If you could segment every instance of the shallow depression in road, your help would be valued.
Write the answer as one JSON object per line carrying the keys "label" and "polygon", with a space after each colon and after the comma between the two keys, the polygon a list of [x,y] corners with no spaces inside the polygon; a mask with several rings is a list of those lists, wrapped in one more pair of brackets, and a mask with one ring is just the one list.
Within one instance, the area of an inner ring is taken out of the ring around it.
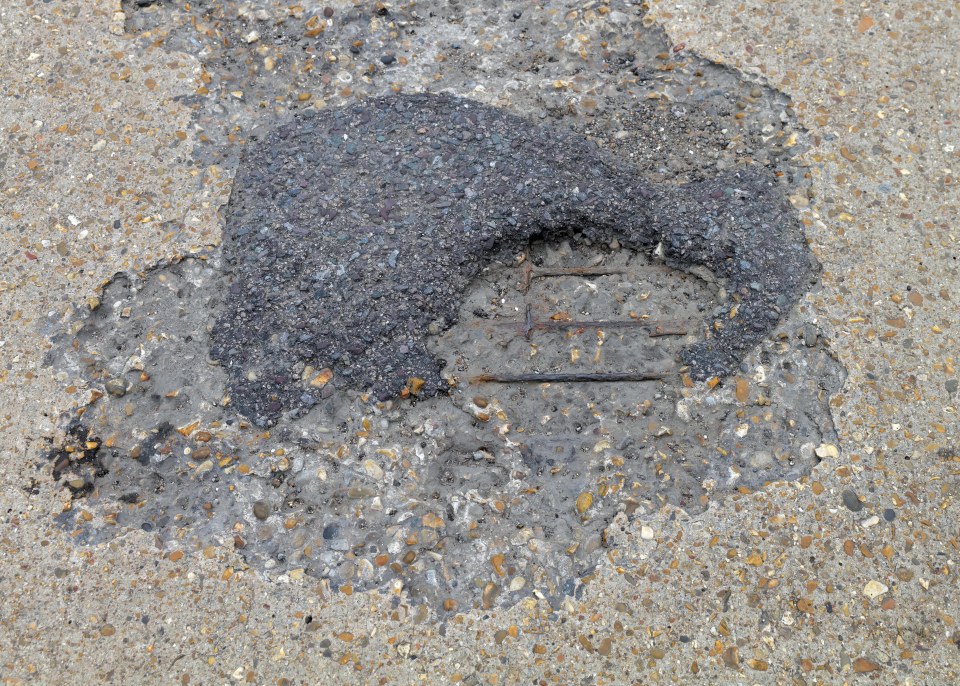
{"label": "shallow depression in road", "polygon": [[267,574],[317,576],[336,589],[398,584],[441,611],[506,603],[533,592],[555,600],[576,593],[621,517],[644,517],[668,502],[697,513],[719,495],[805,475],[816,464],[815,447],[834,438],[825,401],[841,376],[818,334],[794,315],[815,268],[783,192],[768,172],[749,168],[683,186],[651,183],[586,139],[458,98],[420,96],[383,100],[292,120],[249,149],[230,202],[224,250],[162,266],[140,276],[119,275],[104,289],[101,306],[72,326],[50,361],[87,379],[95,390],[52,455],[54,475],[83,503],[60,515],[81,541],[98,542],[132,526],[154,534],[159,546],[231,544]]}

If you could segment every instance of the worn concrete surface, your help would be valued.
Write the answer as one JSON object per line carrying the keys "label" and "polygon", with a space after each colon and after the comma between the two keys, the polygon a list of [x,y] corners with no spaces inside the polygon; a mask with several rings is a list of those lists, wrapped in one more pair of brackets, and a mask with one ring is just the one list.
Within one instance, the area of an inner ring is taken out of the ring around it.
{"label": "worn concrete surface", "polygon": [[51,520],[67,498],[52,487],[43,455],[64,411],[85,401],[87,393],[40,365],[53,320],[89,301],[116,270],[137,268],[217,242],[229,177],[216,167],[194,168],[187,153],[200,137],[180,96],[194,92],[201,77],[196,59],[154,52],[155,62],[128,53],[112,3],[4,3],[0,11],[2,169],[0,391],[3,507],[0,513],[0,674],[6,683],[489,683],[955,683],[960,675],[960,603],[955,560],[958,553],[957,324],[958,277],[956,152],[958,4],[954,3],[704,2],[653,3],[649,20],[662,23],[675,45],[764,78],[789,95],[814,144],[804,157],[812,171],[812,199],[798,198],[811,246],[824,266],[823,287],[802,302],[850,373],[844,389],[831,400],[841,444],[807,479],[743,494],[692,518],[675,509],[610,528],[610,554],[580,595],[555,611],[532,598],[508,610],[465,612],[440,626],[400,596],[329,593],[308,577],[270,583],[244,566],[231,547],[159,551],[145,532],[130,532],[101,547],[78,547]]}

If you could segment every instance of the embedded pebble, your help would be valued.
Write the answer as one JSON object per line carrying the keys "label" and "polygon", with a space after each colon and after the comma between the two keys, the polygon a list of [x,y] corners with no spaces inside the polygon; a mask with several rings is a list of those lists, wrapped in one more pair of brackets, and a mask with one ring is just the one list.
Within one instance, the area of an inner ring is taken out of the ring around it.
{"label": "embedded pebble", "polygon": [[888,592],[889,588],[885,585],[875,580],[871,580],[863,587],[863,594],[870,598],[874,599]]}
{"label": "embedded pebble", "polygon": [[864,506],[855,492],[849,489],[845,489],[842,493],[841,496],[843,504],[847,509],[853,512],[859,512],[863,510]]}
{"label": "embedded pebble", "polygon": [[379,481],[384,477],[384,471],[375,461],[368,459],[363,462],[364,469],[368,476],[373,479]]}
{"label": "embedded pebble", "polygon": [[256,518],[257,519],[262,521],[267,519],[270,514],[269,506],[263,501],[258,501],[253,504],[253,513]]}
{"label": "embedded pebble", "polygon": [[828,458],[835,459],[839,458],[839,451],[836,445],[830,444],[820,444],[815,451],[817,456],[821,458]]}

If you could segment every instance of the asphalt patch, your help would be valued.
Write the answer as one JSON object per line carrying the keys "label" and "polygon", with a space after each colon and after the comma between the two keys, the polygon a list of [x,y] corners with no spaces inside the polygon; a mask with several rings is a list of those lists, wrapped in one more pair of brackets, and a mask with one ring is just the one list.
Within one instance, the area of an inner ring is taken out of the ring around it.
{"label": "asphalt patch", "polygon": [[725,309],[680,356],[694,380],[725,376],[771,331],[808,286],[813,266],[800,224],[772,173],[763,168],[748,168],[679,187],[644,182],[639,173],[583,136],[527,121],[498,109],[449,95],[382,96],[357,105],[299,115],[248,148],[234,185],[227,216],[223,256],[233,281],[213,330],[213,355],[228,370],[232,401],[239,411],[258,424],[272,424],[283,413],[296,415],[310,409],[301,381],[305,369],[320,370],[386,400],[414,383],[419,393],[430,396],[449,388],[441,373],[445,363],[426,350],[428,327],[455,324],[467,285],[498,252],[520,249],[534,238],[555,239],[577,233],[599,242],[617,241],[630,250],[657,253],[670,267],[706,269],[727,285]]}

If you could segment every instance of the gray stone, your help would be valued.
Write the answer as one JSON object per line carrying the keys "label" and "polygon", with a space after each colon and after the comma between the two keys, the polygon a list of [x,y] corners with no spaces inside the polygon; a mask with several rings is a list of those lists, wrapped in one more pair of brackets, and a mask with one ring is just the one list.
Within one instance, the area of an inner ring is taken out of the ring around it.
{"label": "gray stone", "polygon": [[842,502],[847,509],[853,512],[858,512],[862,511],[864,507],[858,496],[853,490],[847,489],[842,492]]}

